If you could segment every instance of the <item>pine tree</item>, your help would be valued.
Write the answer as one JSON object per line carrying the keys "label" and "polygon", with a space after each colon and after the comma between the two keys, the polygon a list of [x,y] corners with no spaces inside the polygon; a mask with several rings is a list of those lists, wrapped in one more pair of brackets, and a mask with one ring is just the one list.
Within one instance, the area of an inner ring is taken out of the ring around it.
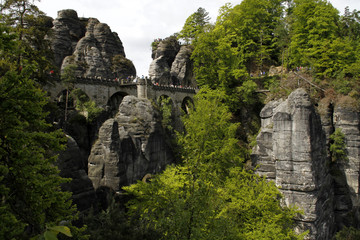
{"label": "pine tree", "polygon": [[198,35],[204,32],[209,24],[210,18],[208,15],[209,13],[203,8],[199,8],[198,10],[187,18],[182,30],[180,32],[178,36],[179,39],[184,39],[187,45],[188,44],[189,44],[196,40]]}

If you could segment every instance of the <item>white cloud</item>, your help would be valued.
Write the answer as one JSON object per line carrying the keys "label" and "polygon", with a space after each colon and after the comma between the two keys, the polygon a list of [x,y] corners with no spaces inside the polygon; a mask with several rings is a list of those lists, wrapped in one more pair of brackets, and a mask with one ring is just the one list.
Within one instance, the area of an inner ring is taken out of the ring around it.
{"label": "white cloud", "polygon": [[[209,13],[212,21],[215,21],[220,7],[229,2],[234,5],[238,4],[242,1],[213,0],[130,0],[52,0],[44,0],[37,4],[41,10],[51,17],[56,18],[58,11],[64,9],[73,9],[77,11],[79,17],[92,17],[96,18],[101,22],[108,24],[113,32],[117,32],[124,45],[125,52],[128,58],[134,62],[138,75],[148,75],[148,69],[151,62],[151,50],[150,45],[154,38],[165,38],[176,32],[180,31],[187,17],[193,13],[200,7],[205,8]],[[330,0],[342,13],[345,6],[350,6],[350,9],[360,9],[360,0]]]}

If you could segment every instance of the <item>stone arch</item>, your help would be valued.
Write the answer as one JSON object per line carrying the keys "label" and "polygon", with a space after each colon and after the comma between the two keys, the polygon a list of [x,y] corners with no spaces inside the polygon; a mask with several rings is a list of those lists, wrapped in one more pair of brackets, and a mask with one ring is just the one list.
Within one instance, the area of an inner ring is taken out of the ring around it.
{"label": "stone arch", "polygon": [[89,96],[83,89],[79,88],[74,88],[76,89],[71,90],[71,95],[74,99],[75,103],[76,106],[76,102],[79,101],[80,103],[81,104],[87,102],[91,100]]}
{"label": "stone arch", "polygon": [[68,98],[68,104],[67,102],[68,107],[72,107],[72,109],[75,105],[75,102],[73,98],[70,93],[71,93],[71,91],[67,89],[62,89],[56,96],[56,102],[59,107],[65,109],[66,103],[66,98]]}
{"label": "stone arch", "polygon": [[183,99],[183,100],[181,104],[181,109],[182,109],[184,113],[188,114],[189,112],[189,108],[190,108],[194,107],[194,103],[193,99],[187,96]]}
{"label": "stone arch", "polygon": [[[162,95],[158,98],[157,103],[158,105],[162,114],[163,124],[167,125],[167,124],[171,126],[171,127],[175,127],[174,124],[175,124],[176,116],[176,107],[175,103],[172,99],[172,98],[167,95]],[[169,115],[169,108],[166,108],[166,105],[171,107],[170,111],[171,111]]]}
{"label": "stone arch", "polygon": [[65,107],[66,102],[66,98],[67,92],[68,90],[68,107],[70,108],[74,108],[76,105],[78,100],[80,103],[84,103],[90,101],[90,98],[87,93],[83,90],[79,88],[74,88],[76,89],[67,90],[69,89],[63,89],[56,97],[56,101],[58,104],[58,106]]}
{"label": "stone arch", "polygon": [[159,96],[157,100],[157,103],[160,107],[161,105],[165,99],[169,99],[169,103],[170,103],[173,109],[175,109],[175,104],[173,100],[170,96],[164,94],[160,96]]}
{"label": "stone arch", "polygon": [[119,109],[119,107],[122,101],[125,96],[129,95],[129,94],[125,92],[120,91],[115,93],[109,98],[109,100],[107,102],[107,107],[108,107],[110,112],[112,116],[115,116]]}

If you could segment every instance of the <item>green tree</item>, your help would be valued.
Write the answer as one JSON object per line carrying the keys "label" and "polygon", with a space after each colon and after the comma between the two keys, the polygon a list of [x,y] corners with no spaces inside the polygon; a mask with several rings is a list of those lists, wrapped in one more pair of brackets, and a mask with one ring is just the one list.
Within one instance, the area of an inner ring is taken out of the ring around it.
{"label": "green tree", "polygon": [[[272,65],[281,61],[279,52],[281,48],[278,42],[278,38],[275,34],[280,25],[283,8],[281,0],[272,1],[268,0],[244,0],[240,4],[233,7],[226,5],[221,9],[220,14],[214,27],[209,31],[203,33],[198,36],[198,41],[194,42],[194,50],[192,54],[192,58],[194,62],[194,71],[197,82],[199,86],[208,86],[213,89],[218,88],[224,89],[229,98],[228,104],[233,112],[240,109],[244,102],[250,102],[248,98],[244,101],[244,97],[254,97],[254,92],[245,95],[241,95],[244,89],[240,87],[245,83],[249,86],[253,86],[254,82],[249,75],[265,71]],[[257,88],[249,88],[254,90]]]}
{"label": "green tree", "polygon": [[209,14],[205,9],[200,7],[198,10],[187,18],[182,30],[180,32],[178,36],[179,39],[184,39],[187,45],[193,42],[197,37],[200,33],[204,32],[209,24],[210,19]]}
{"label": "green tree", "polygon": [[351,13],[348,6],[347,8],[346,6],[344,15],[340,18],[341,23],[340,27],[342,36],[345,38],[347,45],[348,43],[347,47],[350,48],[354,55],[355,60],[351,62],[351,63],[346,69],[350,76],[355,78],[359,76],[360,76],[360,56],[359,52],[360,46],[360,12],[355,9]]}
{"label": "green tree", "polygon": [[55,68],[52,63],[53,55],[50,48],[50,42],[44,36],[51,35],[52,19],[39,10],[37,6],[34,4],[35,0],[5,0],[0,3],[1,15],[0,21],[8,26],[12,26],[12,31],[16,32],[18,39],[21,43],[18,47],[22,50],[17,53],[12,55],[21,67],[26,64],[27,61],[36,61],[38,66],[38,70],[33,72],[31,78],[40,83],[47,83],[49,72]]}
{"label": "green tree", "polygon": [[334,240],[355,240],[360,238],[360,230],[353,227],[344,227],[342,230],[337,233],[336,234]]}
{"label": "green tree", "polygon": [[341,25],[341,34],[344,36],[349,38],[353,40],[359,40],[360,36],[359,34],[360,30],[360,12],[355,9],[351,13],[349,8],[348,5],[345,9],[345,11],[344,15],[340,17]]}
{"label": "green tree", "polygon": [[65,103],[65,112],[64,117],[65,123],[67,120],[68,110],[69,104],[70,92],[73,90],[75,81],[76,79],[76,70],[77,66],[75,65],[67,65],[62,71],[61,75],[61,79],[63,82],[66,88]]}
{"label": "green tree", "polygon": [[347,153],[346,149],[345,136],[342,132],[340,128],[337,128],[334,132],[334,133],[330,135],[330,141],[331,139],[330,148],[331,157],[333,162],[347,160]]}
{"label": "green tree", "polygon": [[62,221],[69,221],[74,219],[76,211],[70,200],[71,194],[67,192],[62,192],[59,185],[67,181],[58,175],[59,171],[54,165],[56,158],[55,151],[63,150],[64,134],[60,131],[49,131],[50,125],[45,122],[46,113],[42,110],[47,101],[45,94],[29,77],[39,68],[36,62],[27,62],[19,72],[19,66],[16,61],[11,61],[12,55],[19,50],[18,46],[19,42],[15,41],[14,35],[9,34],[5,27],[0,24],[0,29],[6,29],[0,32],[0,56],[1,64],[0,87],[0,197],[0,220],[1,224],[0,233],[0,239],[25,239],[44,232],[47,226],[57,225]]}
{"label": "green tree", "polygon": [[291,17],[292,20],[291,25],[290,63],[293,67],[300,66],[306,66],[311,67],[318,77],[335,77],[346,72],[346,68],[355,60],[351,45],[347,38],[345,39],[341,36],[339,14],[339,12],[328,1],[322,0],[294,0],[294,5]]}
{"label": "green tree", "polygon": [[224,92],[218,90],[202,89],[197,97],[195,102],[196,110],[191,111],[184,119],[185,133],[178,134],[178,142],[181,148],[180,152],[183,158],[183,164],[176,166],[169,166],[163,173],[152,178],[150,183],[139,182],[123,189],[135,197],[128,204],[130,216],[139,216],[145,230],[149,229],[157,232],[161,235],[161,239],[302,239],[292,231],[293,221],[296,211],[291,208],[281,207],[279,200],[281,196],[274,184],[242,168],[243,163],[242,152],[235,137],[238,125],[230,121],[232,116],[226,106],[222,102]]}
{"label": "green tree", "polygon": [[158,105],[159,105],[162,118],[162,124],[164,129],[168,129],[167,130],[171,135],[174,131],[174,127],[172,123],[173,121],[173,104],[171,98],[163,96],[161,96],[159,100]]}

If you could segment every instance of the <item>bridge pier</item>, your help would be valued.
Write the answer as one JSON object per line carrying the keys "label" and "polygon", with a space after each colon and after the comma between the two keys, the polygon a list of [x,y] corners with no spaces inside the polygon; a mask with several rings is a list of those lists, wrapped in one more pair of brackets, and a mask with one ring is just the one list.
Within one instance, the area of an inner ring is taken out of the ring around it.
{"label": "bridge pier", "polygon": [[138,78],[137,81],[137,97],[141,99],[142,98],[148,98],[147,91],[147,86],[148,88],[147,84],[148,86],[146,79],[142,78]]}

